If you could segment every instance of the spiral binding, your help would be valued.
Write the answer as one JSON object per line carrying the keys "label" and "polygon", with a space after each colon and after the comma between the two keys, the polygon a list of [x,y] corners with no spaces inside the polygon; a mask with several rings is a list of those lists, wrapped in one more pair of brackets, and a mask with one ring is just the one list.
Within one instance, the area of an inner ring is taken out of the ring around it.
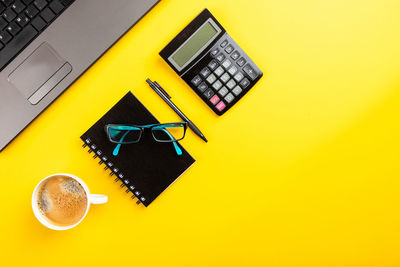
{"label": "spiral binding", "polygon": [[120,181],[121,181],[121,183],[120,187],[122,188],[126,186],[128,190],[124,191],[127,193],[127,195],[130,191],[132,194],[131,198],[133,199],[137,198],[138,199],[136,203],[136,204],[140,204],[140,203],[145,201],[146,199],[141,193],[134,185],[130,184],[130,182],[128,179],[124,179],[125,177],[123,173],[115,166],[113,162],[109,160],[107,156],[103,155],[103,153],[100,149],[99,150],[95,144],[93,144],[90,138],[86,138],[82,147],[84,148],[89,147],[88,152],[89,154],[94,153],[93,157],[94,159],[98,158],[100,159],[98,164],[100,165],[105,164],[104,170],[110,170],[110,174],[108,175],[112,176],[116,175],[115,182]]}

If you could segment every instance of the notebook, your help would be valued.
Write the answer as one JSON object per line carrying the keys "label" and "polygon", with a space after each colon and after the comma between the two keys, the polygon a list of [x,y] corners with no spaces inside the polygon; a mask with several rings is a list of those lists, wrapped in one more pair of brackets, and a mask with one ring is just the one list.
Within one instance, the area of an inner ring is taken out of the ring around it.
{"label": "notebook", "polygon": [[89,147],[89,153],[94,153],[94,158],[100,158],[99,165],[105,164],[104,170],[110,170],[110,176],[116,175],[116,181],[120,180],[122,182],[121,187],[126,187],[126,193],[133,193],[132,198],[138,198],[137,204],[143,203],[146,207],[151,203],[168,187],[188,169],[195,161],[193,157],[178,143],[182,151],[182,155],[177,155],[172,143],[161,143],[154,141],[150,133],[144,134],[140,142],[135,144],[123,145],[120,150],[118,156],[113,156],[113,151],[116,145],[110,142],[105,131],[104,126],[108,124],[132,124],[143,125],[160,123],[135,96],[129,91],[122,99],[87,131],[80,137],[84,143],[83,147]]}

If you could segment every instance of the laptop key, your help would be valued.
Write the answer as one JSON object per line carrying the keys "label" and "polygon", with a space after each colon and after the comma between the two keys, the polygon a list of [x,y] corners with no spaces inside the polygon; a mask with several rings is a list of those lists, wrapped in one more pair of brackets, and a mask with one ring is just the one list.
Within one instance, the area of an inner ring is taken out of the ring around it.
{"label": "laptop key", "polygon": [[10,22],[18,15],[10,8],[8,8],[8,10],[7,8],[3,14],[3,18],[7,20],[9,22]]}
{"label": "laptop key", "polygon": [[40,14],[41,17],[48,23],[50,23],[55,17],[55,15],[52,10],[48,7],[44,9]]}
{"label": "laptop key", "polygon": [[29,23],[30,19],[24,14],[20,14],[16,19],[16,22],[22,27],[23,27]]}
{"label": "laptop key", "polygon": [[52,11],[57,14],[61,12],[64,8],[64,6],[58,1],[54,1],[52,2],[51,2],[49,6]]}
{"label": "laptop key", "polygon": [[6,29],[7,29],[7,30],[11,35],[15,36],[21,29],[21,27],[15,22],[11,22]]}
{"label": "laptop key", "polygon": [[47,1],[45,0],[36,0],[33,2],[36,7],[40,10],[42,10],[46,7],[47,3]]}
{"label": "laptop key", "polygon": [[34,5],[30,5],[25,11],[25,14],[31,19],[36,16],[39,12],[39,11]]}
{"label": "laptop key", "polygon": [[25,9],[26,6],[19,0],[18,0],[14,2],[11,7],[12,7],[12,8],[17,14],[21,12]]}
{"label": "laptop key", "polygon": [[18,52],[31,42],[32,39],[36,36],[38,32],[30,25],[29,25],[24,28],[23,28],[21,32],[8,43],[6,47],[1,50],[0,65],[0,70],[16,55],[16,51]]}
{"label": "laptop key", "polygon": [[46,23],[39,15],[38,17],[36,17],[33,21],[32,19],[32,24],[37,31],[40,31],[45,28],[47,24]]}
{"label": "laptop key", "polygon": [[4,31],[0,32],[0,41],[5,44],[6,44],[11,41],[12,37],[7,31]]}

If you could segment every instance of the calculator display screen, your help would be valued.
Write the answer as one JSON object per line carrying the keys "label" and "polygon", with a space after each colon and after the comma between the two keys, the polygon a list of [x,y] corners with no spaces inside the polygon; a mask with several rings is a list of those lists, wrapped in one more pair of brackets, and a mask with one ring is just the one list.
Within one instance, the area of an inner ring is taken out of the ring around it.
{"label": "calculator display screen", "polygon": [[181,69],[186,66],[188,62],[206,47],[209,43],[211,41],[220,33],[220,29],[216,28],[216,25],[210,21],[207,21],[191,36],[186,41],[182,46],[175,51],[171,58],[177,66]]}

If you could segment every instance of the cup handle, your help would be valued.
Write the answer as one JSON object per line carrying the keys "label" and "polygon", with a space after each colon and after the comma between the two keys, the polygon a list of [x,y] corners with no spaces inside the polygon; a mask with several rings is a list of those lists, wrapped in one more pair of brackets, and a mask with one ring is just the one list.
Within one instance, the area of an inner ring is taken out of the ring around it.
{"label": "cup handle", "polygon": [[103,204],[107,202],[108,201],[108,197],[106,195],[94,194],[90,194],[89,198],[89,202],[92,204]]}

